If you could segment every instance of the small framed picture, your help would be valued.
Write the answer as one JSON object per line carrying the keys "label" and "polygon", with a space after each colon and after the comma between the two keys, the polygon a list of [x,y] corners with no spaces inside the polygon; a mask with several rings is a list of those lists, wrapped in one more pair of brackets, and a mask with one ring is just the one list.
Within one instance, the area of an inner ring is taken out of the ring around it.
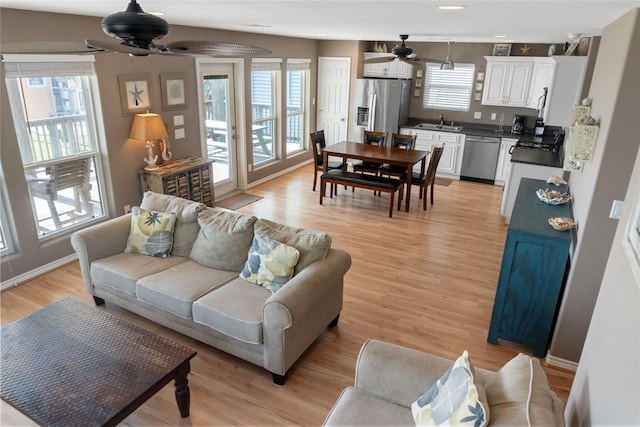
{"label": "small framed picture", "polygon": [[161,87],[161,93],[162,97],[163,111],[185,109],[187,106],[185,88],[185,84],[186,78],[185,73],[160,73]]}
{"label": "small framed picture", "polygon": [[481,101],[481,92],[475,92],[474,95],[474,101]]}
{"label": "small framed picture", "polygon": [[482,91],[483,85],[483,83],[476,83],[475,88],[476,91]]}
{"label": "small framed picture", "polygon": [[422,79],[416,79],[415,82],[415,88],[421,88],[422,86]]}
{"label": "small framed picture", "polygon": [[419,89],[415,89],[414,92],[414,97],[420,97],[421,95],[421,90]]}
{"label": "small framed picture", "polygon": [[479,72],[478,71],[476,80],[480,82],[484,80],[484,72]]}
{"label": "small framed picture", "polygon": [[423,74],[423,70],[422,69],[418,69],[416,72],[416,77],[418,78],[422,78]]}
{"label": "small framed picture", "polygon": [[492,55],[495,56],[509,56],[510,54],[512,44],[494,44],[493,49]]}
{"label": "small framed picture", "polygon": [[144,73],[142,74],[127,74],[118,76],[122,110],[123,115],[132,115],[145,112],[151,109],[152,96],[151,95],[151,75]]}

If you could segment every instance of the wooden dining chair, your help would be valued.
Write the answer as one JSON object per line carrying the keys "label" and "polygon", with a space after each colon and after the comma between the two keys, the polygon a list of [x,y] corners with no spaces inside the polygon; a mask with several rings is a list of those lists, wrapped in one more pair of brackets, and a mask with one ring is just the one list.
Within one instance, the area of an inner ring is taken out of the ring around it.
{"label": "wooden dining chair", "polygon": [[[413,150],[415,146],[417,135],[393,133],[391,139],[391,147],[409,150]],[[382,165],[379,169],[380,175],[402,179],[406,178],[407,172],[406,168],[404,166],[392,165]]]}
{"label": "wooden dining chair", "polygon": [[[386,132],[364,131],[363,143],[366,144],[381,146],[385,146],[386,138]],[[380,163],[370,162],[364,161],[353,165],[354,172],[359,173],[366,173],[375,175],[379,174]]]}
{"label": "wooden dining chair", "polygon": [[423,201],[423,210],[427,210],[427,189],[430,185],[431,203],[433,206],[434,196],[434,186],[437,168],[443,152],[444,145],[440,146],[434,146],[431,153],[427,170],[423,176],[419,173],[413,172],[412,177],[412,185],[420,186],[420,197]]}
{"label": "wooden dining chair", "polygon": [[[315,160],[313,187],[313,191],[316,191],[317,177],[318,172],[323,172],[323,158],[322,149],[326,147],[326,142],[324,132],[324,130],[318,130],[318,131],[310,133],[310,141],[313,151],[313,156]],[[327,170],[337,169],[346,170],[347,168],[347,163],[343,160],[339,161],[331,160],[333,161],[328,161]]]}

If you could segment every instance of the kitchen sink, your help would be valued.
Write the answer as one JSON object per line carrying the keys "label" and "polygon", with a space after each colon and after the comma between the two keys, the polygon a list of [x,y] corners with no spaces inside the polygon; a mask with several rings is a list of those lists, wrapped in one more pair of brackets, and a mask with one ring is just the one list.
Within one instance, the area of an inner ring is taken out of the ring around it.
{"label": "kitchen sink", "polygon": [[457,132],[461,131],[464,128],[461,126],[453,126],[441,124],[425,123],[421,123],[417,125],[416,124],[415,128],[420,129],[426,129],[439,130]]}

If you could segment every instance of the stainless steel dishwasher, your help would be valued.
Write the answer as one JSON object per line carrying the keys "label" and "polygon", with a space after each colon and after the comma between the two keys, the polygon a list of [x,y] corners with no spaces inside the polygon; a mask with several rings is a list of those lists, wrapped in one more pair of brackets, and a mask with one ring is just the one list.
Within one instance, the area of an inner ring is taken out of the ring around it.
{"label": "stainless steel dishwasher", "polygon": [[500,137],[494,137],[471,135],[466,135],[465,144],[461,169],[461,175],[460,179],[463,180],[494,184],[501,139]]}

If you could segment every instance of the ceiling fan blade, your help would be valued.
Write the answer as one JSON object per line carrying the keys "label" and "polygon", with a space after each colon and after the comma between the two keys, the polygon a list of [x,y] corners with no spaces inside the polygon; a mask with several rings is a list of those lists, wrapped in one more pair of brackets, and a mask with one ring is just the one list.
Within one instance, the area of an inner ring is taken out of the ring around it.
{"label": "ceiling fan blade", "polygon": [[39,41],[37,42],[27,42],[5,43],[0,44],[0,53],[7,54],[85,54],[100,53],[104,50],[94,48],[89,46],[84,42],[80,41]]}
{"label": "ceiling fan blade", "polygon": [[160,53],[168,53],[182,55],[204,56],[217,57],[239,57],[262,56],[270,55],[272,52],[270,50],[254,46],[241,44],[224,42],[192,41],[176,41],[168,44],[160,49]]}
{"label": "ceiling fan blade", "polygon": [[397,57],[393,56],[389,56],[387,57],[370,58],[365,60],[364,59],[364,63],[382,63],[394,61]]}
{"label": "ceiling fan blade", "polygon": [[421,58],[413,57],[411,58],[400,58],[400,60],[410,64],[421,64],[429,62],[433,62],[438,63],[442,62],[441,60],[437,60],[429,58]]}
{"label": "ceiling fan blade", "polygon": [[100,40],[86,39],[86,46],[91,48],[98,49],[109,52],[115,52],[129,54],[133,56],[147,56],[153,52],[149,49],[145,49],[127,45],[116,41],[108,40]]}

